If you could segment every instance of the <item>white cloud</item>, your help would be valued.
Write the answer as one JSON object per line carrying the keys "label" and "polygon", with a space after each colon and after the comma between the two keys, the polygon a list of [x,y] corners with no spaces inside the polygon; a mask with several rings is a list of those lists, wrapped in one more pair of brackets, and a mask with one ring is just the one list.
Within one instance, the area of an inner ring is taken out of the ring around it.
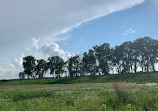
{"label": "white cloud", "polygon": [[13,62],[8,65],[13,69],[21,69],[22,68],[22,64],[24,55],[18,58],[14,58]]}
{"label": "white cloud", "polygon": [[72,56],[73,55],[75,55],[70,53],[70,52],[65,51],[62,49],[60,49],[58,44],[57,43],[53,43],[51,44],[45,44],[41,47],[39,51],[40,51],[44,54],[51,56],[49,57],[54,56],[59,56],[65,60],[66,60]]}
{"label": "white cloud", "polygon": [[0,75],[3,76],[5,72],[5,69],[1,67],[0,68]]}
{"label": "white cloud", "polygon": [[[47,43],[41,44],[41,41],[38,39],[33,38],[32,41],[32,48],[26,48],[27,54],[27,55],[31,55],[38,59],[43,59],[47,60],[49,58],[47,57],[58,56],[64,59],[65,61],[69,58],[74,55],[74,54],[67,51],[65,51],[59,47],[60,46],[56,43]],[[66,44],[68,43],[63,43]]]}
{"label": "white cloud", "polygon": [[[31,55],[38,59],[47,59],[49,57],[55,56],[59,56],[65,60],[66,60],[72,56],[75,55],[71,53],[63,50],[64,49],[60,49],[59,45],[57,43],[45,44],[44,44],[40,46],[39,43],[39,41],[41,40],[33,38],[35,39],[32,39],[32,45],[33,47],[31,49],[27,48],[28,53],[27,55]],[[14,58],[13,61],[4,67],[0,67],[0,78],[7,79],[19,78],[18,77],[19,72],[23,71],[22,65],[23,59],[23,57],[25,57],[24,53],[18,58]]]}
{"label": "white cloud", "polygon": [[0,3],[0,38],[1,36],[0,43],[1,45],[5,44],[4,41],[10,42],[15,41],[24,41],[34,37],[43,38],[52,38],[57,35],[68,32],[69,31],[79,26],[83,23],[97,18],[103,16],[107,15],[111,13],[130,8],[136,5],[140,4],[146,0],[64,0],[66,1],[60,0],[13,0],[1,0]]}
{"label": "white cloud", "polygon": [[36,38],[32,39],[33,48],[32,49],[28,49],[26,50],[30,51],[31,54],[34,54],[32,55],[39,59],[41,58],[46,59],[49,57],[56,56],[58,56],[64,59],[65,60],[66,60],[75,54],[73,54],[67,51],[65,51],[59,47],[60,46],[56,43],[49,43],[51,44],[46,43],[41,45],[39,45],[40,40],[38,39],[34,39]]}
{"label": "white cloud", "polygon": [[[38,45],[39,39],[32,38],[32,42],[33,46],[37,51],[38,49]],[[26,50],[27,50],[27,49],[26,48]]]}
{"label": "white cloud", "polygon": [[41,38],[41,42],[46,43],[44,42],[48,43],[52,43],[53,42],[54,43],[62,41],[66,41],[67,40],[72,36],[68,33],[62,33],[58,35],[53,35],[46,37],[42,39]]}
{"label": "white cloud", "polygon": [[18,77],[18,75],[21,70],[20,69],[16,69],[8,67],[9,68],[0,67],[0,79],[17,79]]}
{"label": "white cloud", "polygon": [[[14,47],[22,47],[26,48],[27,53],[30,53],[30,55],[34,55],[38,58],[49,56],[58,55],[65,59],[71,56],[72,54],[61,49],[58,44],[54,43],[50,44],[53,40],[53,42],[69,39],[69,36],[62,37],[56,36],[61,34],[66,33],[86,22],[109,14],[115,12],[129,8],[142,3],[146,0],[0,0],[0,50],[6,54],[2,59],[2,56],[0,60],[3,60],[5,56],[8,58],[8,54],[5,49],[6,47],[17,54],[18,50]],[[13,61],[10,66],[2,67],[0,69],[0,78],[4,77],[3,75],[8,78],[11,78],[10,74],[13,75],[17,75],[16,71],[21,69],[16,67],[21,63],[19,58]],[[33,39],[34,50],[24,47],[27,44],[29,44],[31,37],[36,39]],[[49,44],[39,45],[39,40]]]}
{"label": "white cloud", "polygon": [[23,71],[22,66],[22,65],[24,54],[22,54],[21,57],[17,58],[14,58],[14,60],[6,66],[2,67],[0,67],[0,78],[5,79],[14,79],[18,78],[18,76],[19,72]]}
{"label": "white cloud", "polygon": [[122,35],[126,35],[125,36],[136,33],[136,30],[135,30],[131,28],[129,28],[126,32],[122,33]]}

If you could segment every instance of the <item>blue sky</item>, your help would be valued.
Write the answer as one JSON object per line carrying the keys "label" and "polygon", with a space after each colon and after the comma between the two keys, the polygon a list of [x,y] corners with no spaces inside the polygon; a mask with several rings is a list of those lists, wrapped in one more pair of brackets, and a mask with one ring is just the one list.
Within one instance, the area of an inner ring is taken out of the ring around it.
{"label": "blue sky", "polygon": [[[68,33],[72,36],[66,41],[62,41],[61,44],[59,41],[60,46],[66,50],[67,50],[74,53],[81,54],[91,48],[95,45],[99,45],[106,42],[106,43],[110,43],[110,44],[113,48],[115,45],[119,45],[124,42],[127,41],[132,41],[136,39],[141,37],[148,36],[153,38],[158,39],[158,3],[157,6],[153,5],[153,0],[151,0],[139,5],[135,6],[135,7],[125,10],[109,14],[109,15],[102,17],[86,23],[70,32]],[[134,33],[123,34],[130,29],[134,31]],[[65,46],[64,42],[68,43]]]}
{"label": "blue sky", "polygon": [[61,57],[65,60],[75,54],[83,55],[82,54],[90,49],[95,45],[99,45],[103,43],[109,43],[113,47],[122,43],[126,41],[132,41],[139,37],[149,36],[153,38],[158,39],[158,5],[158,0],[104,0],[69,0],[65,1],[61,0],[52,0],[54,1],[46,0],[47,1],[39,0],[29,0],[31,1],[23,0],[0,0],[0,45],[1,56],[0,61],[0,79],[18,78],[18,72],[23,70],[22,67],[22,59],[24,56],[31,55],[35,56],[38,59],[47,59],[47,57],[57,55]]}

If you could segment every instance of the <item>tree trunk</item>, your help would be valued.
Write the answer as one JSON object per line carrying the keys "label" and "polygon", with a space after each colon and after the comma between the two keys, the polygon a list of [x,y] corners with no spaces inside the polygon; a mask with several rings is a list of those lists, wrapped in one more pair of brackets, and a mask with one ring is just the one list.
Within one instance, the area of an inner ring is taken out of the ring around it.
{"label": "tree trunk", "polygon": [[153,62],[152,65],[153,72],[155,72],[155,67]]}
{"label": "tree trunk", "polygon": [[28,81],[30,78],[29,73],[28,75]]}
{"label": "tree trunk", "polygon": [[136,59],[135,57],[134,66],[134,73],[137,73],[137,64]]}

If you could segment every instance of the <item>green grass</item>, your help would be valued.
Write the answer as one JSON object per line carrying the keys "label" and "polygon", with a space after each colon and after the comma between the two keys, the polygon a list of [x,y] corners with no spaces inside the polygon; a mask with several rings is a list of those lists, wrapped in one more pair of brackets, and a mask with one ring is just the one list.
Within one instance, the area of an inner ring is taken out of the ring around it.
{"label": "green grass", "polygon": [[1,89],[0,92],[0,110],[3,111],[57,111],[153,111],[158,110],[158,91],[157,89],[158,85],[152,86],[150,87],[146,85],[141,86],[143,85],[132,84],[126,87],[124,83],[120,83],[124,85],[117,86],[120,87],[119,89],[115,88],[113,88],[112,84],[107,85],[95,86],[85,86],[65,87],[61,87],[63,88],[56,87],[56,89],[50,89],[46,90],[35,88],[36,87],[28,89],[32,85],[25,86],[20,89],[15,88],[11,90]]}
{"label": "green grass", "polygon": [[69,84],[86,83],[101,83],[116,82],[123,81],[121,82],[137,83],[157,83],[158,81],[158,73],[153,73],[151,74],[132,74],[116,75],[99,76],[90,76],[82,77],[66,78],[58,78],[60,79],[52,78],[43,79],[27,80],[12,80],[4,81],[0,81],[0,86],[3,85],[3,86],[6,85],[19,85],[36,84]]}
{"label": "green grass", "polygon": [[154,111],[158,110],[158,73],[154,73],[152,74],[133,74],[119,75],[97,76],[78,77],[74,78],[62,78],[58,79],[52,78],[43,79],[29,80],[18,80],[0,81],[0,111]]}

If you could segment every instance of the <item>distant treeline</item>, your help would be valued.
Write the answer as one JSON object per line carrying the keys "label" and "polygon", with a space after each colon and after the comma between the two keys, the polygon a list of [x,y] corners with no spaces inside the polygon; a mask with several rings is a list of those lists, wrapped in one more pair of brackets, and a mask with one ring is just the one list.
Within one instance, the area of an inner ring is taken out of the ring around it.
{"label": "distant treeline", "polygon": [[149,37],[145,37],[143,38],[139,38],[133,41],[133,42],[129,41],[125,42],[119,46],[116,46],[113,48],[110,47],[110,44],[106,43],[103,44],[99,46],[97,45],[95,46],[87,52],[84,53],[82,58],[77,55],[70,58],[66,61],[65,61],[61,58],[58,56],[49,57],[47,61],[42,59],[38,60],[34,59],[36,58],[32,56],[27,56],[23,58],[23,65],[24,71],[20,73],[19,72],[19,76],[22,80],[26,75],[28,78],[43,78],[46,72],[48,71],[52,75],[57,78],[59,78],[63,75],[69,77],[75,77],[89,75],[101,75],[116,74],[120,74],[137,73],[137,71],[146,72],[155,72],[155,65],[158,61],[158,40],[153,39]]}

